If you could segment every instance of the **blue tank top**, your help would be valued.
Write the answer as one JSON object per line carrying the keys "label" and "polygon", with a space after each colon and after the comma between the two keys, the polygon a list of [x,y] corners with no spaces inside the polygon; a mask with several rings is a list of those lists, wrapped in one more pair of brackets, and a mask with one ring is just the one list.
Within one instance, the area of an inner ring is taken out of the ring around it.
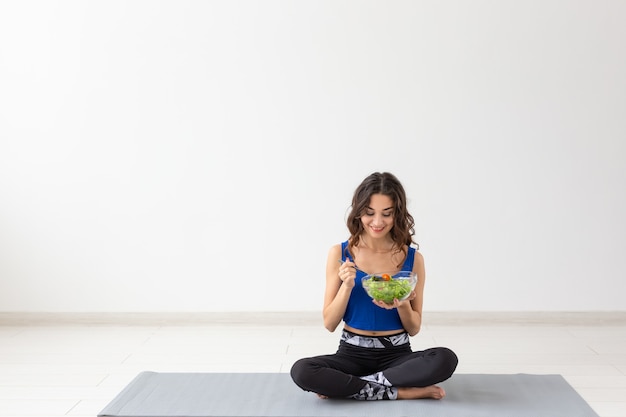
{"label": "blue tank top", "polygon": [[[403,328],[397,309],[388,310],[375,305],[361,284],[361,279],[367,274],[357,270],[355,285],[351,293],[343,319],[346,324],[356,329],[374,331],[395,330]],[[401,270],[412,270],[414,261],[415,252],[415,248],[409,246],[407,256]],[[348,259],[352,261],[351,257],[346,249],[348,241],[342,243],[342,261]]]}

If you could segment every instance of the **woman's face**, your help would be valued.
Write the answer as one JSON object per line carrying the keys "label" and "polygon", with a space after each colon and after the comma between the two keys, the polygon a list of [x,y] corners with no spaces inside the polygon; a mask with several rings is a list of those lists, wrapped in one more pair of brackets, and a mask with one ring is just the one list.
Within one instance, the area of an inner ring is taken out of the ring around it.
{"label": "woman's face", "polygon": [[386,236],[393,227],[393,222],[394,204],[390,197],[382,194],[375,194],[371,196],[368,206],[361,215],[361,219],[365,232],[366,233],[373,238],[380,238]]}

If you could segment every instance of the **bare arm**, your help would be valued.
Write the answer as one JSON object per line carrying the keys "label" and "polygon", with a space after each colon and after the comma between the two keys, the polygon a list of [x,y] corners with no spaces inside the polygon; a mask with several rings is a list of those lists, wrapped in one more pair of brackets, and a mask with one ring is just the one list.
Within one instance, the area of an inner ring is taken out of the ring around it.
{"label": "bare arm", "polygon": [[[341,249],[341,245],[334,245],[329,251],[327,260],[326,271],[326,284],[324,297],[323,318],[325,328],[332,333],[342,321],[348,302],[351,292],[355,284],[356,272],[355,268],[349,267],[354,264],[348,261],[343,266],[337,261],[342,259]],[[340,266],[342,271],[347,267],[347,273],[340,275]]]}
{"label": "bare arm", "polygon": [[415,254],[413,270],[417,275],[418,280],[414,290],[415,296],[408,299],[403,302],[398,303],[397,309],[403,326],[412,337],[420,331],[422,319],[423,296],[425,280],[425,269],[423,256],[417,250]]}

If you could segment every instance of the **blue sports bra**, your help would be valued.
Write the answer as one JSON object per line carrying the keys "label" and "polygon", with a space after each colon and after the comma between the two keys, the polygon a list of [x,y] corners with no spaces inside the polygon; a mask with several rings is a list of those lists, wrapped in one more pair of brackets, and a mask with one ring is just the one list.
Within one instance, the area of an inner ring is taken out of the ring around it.
{"label": "blue sports bra", "polygon": [[[351,293],[343,319],[346,324],[356,329],[372,331],[398,330],[403,328],[397,309],[388,310],[375,305],[362,286],[361,279],[367,274],[357,270],[355,285]],[[415,248],[409,246],[407,256],[401,270],[412,270],[415,256]],[[341,244],[342,250],[342,261],[348,260],[353,261],[347,250],[347,240]]]}

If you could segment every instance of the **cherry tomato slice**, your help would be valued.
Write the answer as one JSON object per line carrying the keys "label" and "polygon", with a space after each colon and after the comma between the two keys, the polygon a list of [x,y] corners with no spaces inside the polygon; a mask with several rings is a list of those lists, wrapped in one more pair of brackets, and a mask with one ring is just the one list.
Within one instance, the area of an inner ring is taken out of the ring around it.
{"label": "cherry tomato slice", "polygon": [[386,281],[390,281],[391,279],[390,275],[386,274],[383,274],[382,277],[382,279]]}

